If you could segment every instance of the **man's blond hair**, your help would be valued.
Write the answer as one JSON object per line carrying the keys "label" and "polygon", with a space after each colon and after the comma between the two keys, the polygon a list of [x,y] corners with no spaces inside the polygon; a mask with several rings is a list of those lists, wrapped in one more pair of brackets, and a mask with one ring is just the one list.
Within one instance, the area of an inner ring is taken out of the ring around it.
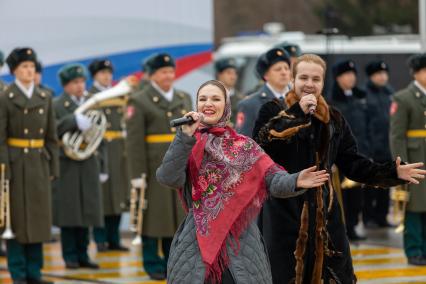
{"label": "man's blond hair", "polygon": [[319,56],[315,54],[305,54],[296,58],[292,66],[292,75],[293,79],[296,77],[297,73],[297,67],[299,63],[304,62],[313,63],[321,66],[323,70],[323,78],[325,81],[326,69],[326,62]]}

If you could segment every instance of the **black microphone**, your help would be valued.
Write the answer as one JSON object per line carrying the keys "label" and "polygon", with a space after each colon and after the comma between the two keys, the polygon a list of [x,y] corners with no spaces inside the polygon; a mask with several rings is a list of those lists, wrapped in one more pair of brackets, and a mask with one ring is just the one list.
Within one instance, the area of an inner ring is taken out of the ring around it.
{"label": "black microphone", "polygon": [[190,125],[191,124],[195,122],[191,116],[186,116],[188,117],[184,117],[176,119],[170,121],[170,125],[171,127],[175,127],[180,126],[186,124]]}

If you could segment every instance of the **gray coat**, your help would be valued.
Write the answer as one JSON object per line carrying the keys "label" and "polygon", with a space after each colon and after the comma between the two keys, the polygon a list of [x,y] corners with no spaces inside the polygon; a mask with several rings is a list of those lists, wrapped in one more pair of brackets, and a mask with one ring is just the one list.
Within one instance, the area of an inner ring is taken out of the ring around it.
{"label": "gray coat", "polygon": [[239,102],[238,107],[238,111],[235,128],[238,133],[251,137],[258,114],[260,109],[263,104],[276,98],[270,89],[265,84],[260,90],[253,94],[245,98]]}
{"label": "gray coat", "polygon": [[[196,231],[193,214],[191,207],[190,186],[186,181],[186,165],[193,146],[194,146],[196,141],[194,137],[190,137],[179,131],[168,150],[161,165],[157,170],[156,175],[159,182],[173,188],[185,188],[183,194],[185,202],[190,210],[184,221],[180,226],[174,237],[171,247],[167,271],[168,279],[168,283],[204,283],[205,267],[202,261],[196,237]],[[268,257],[259,231],[257,226],[254,221],[240,236],[240,249],[237,256],[233,251],[228,242],[227,249],[230,260],[229,269],[234,279],[235,283],[272,283],[272,279]],[[284,198],[303,194],[305,190],[295,191],[298,174],[288,174],[285,170],[266,176],[266,182],[269,192],[272,196]]]}

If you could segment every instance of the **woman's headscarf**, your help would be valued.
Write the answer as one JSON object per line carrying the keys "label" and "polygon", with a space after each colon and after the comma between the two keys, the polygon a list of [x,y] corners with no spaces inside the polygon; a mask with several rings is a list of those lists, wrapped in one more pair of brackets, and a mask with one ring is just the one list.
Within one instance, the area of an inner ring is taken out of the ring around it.
{"label": "woman's headscarf", "polygon": [[226,249],[227,241],[238,254],[240,235],[254,219],[258,214],[267,195],[265,179],[267,172],[276,169],[275,164],[253,140],[245,136],[237,134],[232,128],[226,125],[231,115],[231,104],[226,89],[220,81],[212,80],[203,84],[197,92],[197,102],[200,90],[207,85],[217,86],[225,95],[225,110],[219,121],[214,125],[202,124],[195,134],[197,141],[192,151],[188,165],[192,187],[192,206],[197,234],[197,239],[203,260],[206,266],[206,279],[215,282],[220,282],[222,272],[229,266],[229,259]]}

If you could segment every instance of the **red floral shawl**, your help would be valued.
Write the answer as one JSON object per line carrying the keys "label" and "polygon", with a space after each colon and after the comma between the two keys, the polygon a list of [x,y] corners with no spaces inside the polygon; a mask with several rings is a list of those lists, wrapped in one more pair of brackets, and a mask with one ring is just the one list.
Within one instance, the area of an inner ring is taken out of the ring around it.
{"label": "red floral shawl", "polygon": [[220,282],[222,274],[229,264],[229,259],[226,248],[227,241],[237,255],[239,248],[239,237],[254,220],[258,214],[267,195],[265,180],[266,174],[275,164],[269,156],[251,139],[245,136],[237,134],[232,128],[225,126],[230,116],[230,101],[228,97],[225,112],[218,124],[211,126],[205,125],[196,132],[195,136],[197,141],[191,152],[188,165],[192,187],[192,208],[195,222],[197,239],[203,261],[206,266],[206,278],[213,282]]}

